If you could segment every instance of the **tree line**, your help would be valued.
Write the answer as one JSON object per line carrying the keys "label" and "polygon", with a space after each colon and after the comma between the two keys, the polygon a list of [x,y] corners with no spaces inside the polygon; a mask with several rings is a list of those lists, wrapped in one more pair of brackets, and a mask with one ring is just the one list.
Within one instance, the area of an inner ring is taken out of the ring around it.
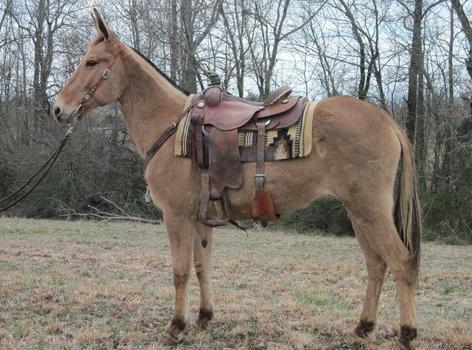
{"label": "tree line", "polygon": [[[453,242],[472,241],[472,56],[471,4],[463,0],[188,0],[119,0],[112,2],[98,1],[96,5],[122,40],[145,55],[172,79],[188,91],[197,92],[206,86],[205,71],[218,71],[225,89],[238,96],[262,99],[280,85],[291,84],[297,92],[314,100],[341,94],[352,95],[376,105],[388,112],[404,127],[415,148],[419,182],[428,236]],[[0,7],[0,197],[19,185],[51,151],[64,131],[52,121],[49,113],[52,101],[80,60],[94,32],[91,22],[89,2],[85,0],[5,0]],[[133,216],[158,217],[160,213],[142,201],[144,190],[140,161],[135,154],[116,104],[93,113],[83,125],[52,174],[33,196],[10,213],[16,215],[47,217],[73,217],[83,213],[123,211]],[[284,220],[301,229],[334,229],[325,221],[328,216],[341,233],[349,229],[348,219],[336,202],[318,202]]]}

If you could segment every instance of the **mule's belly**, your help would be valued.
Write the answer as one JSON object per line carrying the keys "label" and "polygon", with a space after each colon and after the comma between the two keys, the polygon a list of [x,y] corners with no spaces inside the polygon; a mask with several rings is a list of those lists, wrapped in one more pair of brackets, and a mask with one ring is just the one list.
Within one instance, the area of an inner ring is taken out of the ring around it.
{"label": "mule's belly", "polygon": [[[326,172],[325,166],[319,157],[315,153],[311,153],[308,157],[290,160],[271,162],[266,163],[266,180],[264,190],[269,193],[273,200],[277,214],[284,214],[294,210],[308,205],[315,199],[319,197],[330,193],[328,189],[324,186],[324,175]],[[245,163],[243,166],[243,184],[241,188],[237,190],[228,190],[228,195],[230,203],[230,213],[233,218],[241,219],[244,218],[251,218],[251,202],[255,194],[255,163]]]}

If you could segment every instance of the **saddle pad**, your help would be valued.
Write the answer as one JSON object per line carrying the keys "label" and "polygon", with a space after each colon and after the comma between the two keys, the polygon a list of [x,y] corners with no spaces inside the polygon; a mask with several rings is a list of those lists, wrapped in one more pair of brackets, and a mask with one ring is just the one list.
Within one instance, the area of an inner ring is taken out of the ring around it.
{"label": "saddle pad", "polygon": [[[265,137],[265,161],[274,161],[306,157],[311,153],[312,147],[313,131],[312,133],[314,110],[318,102],[308,102],[305,106],[303,114],[299,120],[291,127],[267,131]],[[176,135],[175,144],[175,155],[181,157],[191,157],[191,147],[189,131],[190,125],[190,113],[180,121]],[[257,132],[249,130],[238,131],[240,153],[242,162],[252,162],[256,161],[256,146]]]}

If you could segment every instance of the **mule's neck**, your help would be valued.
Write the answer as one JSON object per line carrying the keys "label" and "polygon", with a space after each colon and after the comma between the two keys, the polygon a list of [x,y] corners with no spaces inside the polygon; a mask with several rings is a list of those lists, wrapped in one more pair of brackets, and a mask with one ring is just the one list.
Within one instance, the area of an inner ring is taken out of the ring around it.
{"label": "mule's neck", "polygon": [[136,146],[138,153],[144,158],[146,152],[153,144],[166,127],[175,120],[182,113],[187,97],[185,94],[175,87],[152,66],[130,48],[126,48],[123,53],[122,59],[128,78],[127,86],[119,100],[126,124],[129,132]]}

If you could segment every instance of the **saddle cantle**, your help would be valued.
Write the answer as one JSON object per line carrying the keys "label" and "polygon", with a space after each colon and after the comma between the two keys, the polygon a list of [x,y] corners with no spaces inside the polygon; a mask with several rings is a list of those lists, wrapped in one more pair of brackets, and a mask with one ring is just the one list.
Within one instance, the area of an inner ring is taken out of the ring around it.
{"label": "saddle cantle", "polygon": [[[275,91],[263,102],[253,102],[230,95],[218,84],[211,84],[204,92],[193,99],[190,113],[191,133],[191,157],[200,167],[203,188],[199,214],[199,220],[203,223],[210,226],[217,226],[225,224],[230,221],[228,217],[230,205],[226,192],[227,188],[236,190],[242,186],[243,176],[238,132],[245,131],[251,131],[256,133],[256,145],[252,156],[243,155],[245,161],[256,160],[256,170],[255,181],[256,193],[251,206],[251,211],[254,219],[259,220],[264,227],[268,220],[276,220],[276,214],[273,202],[269,194],[264,191],[265,174],[264,170],[265,150],[264,145],[267,131],[276,130],[289,127],[295,124],[302,116],[307,99],[296,96],[290,96],[292,89],[287,86],[282,87]],[[208,218],[208,208],[211,201],[215,203],[218,217],[214,219]]]}

